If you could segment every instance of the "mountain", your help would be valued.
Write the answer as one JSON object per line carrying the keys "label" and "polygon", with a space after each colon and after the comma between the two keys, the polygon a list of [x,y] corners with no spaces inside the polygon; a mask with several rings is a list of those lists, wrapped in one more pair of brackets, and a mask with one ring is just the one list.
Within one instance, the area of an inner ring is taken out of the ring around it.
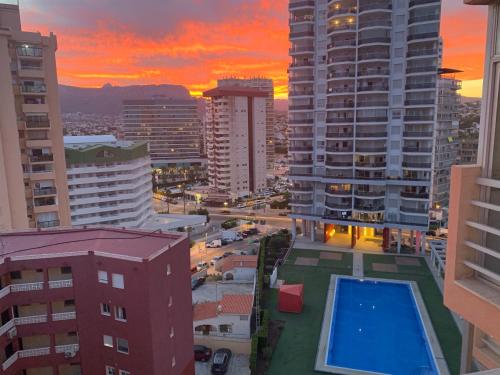
{"label": "mountain", "polygon": [[62,85],[59,86],[59,90],[62,113],[74,113],[78,112],[107,115],[119,115],[121,111],[122,100],[129,99],[150,99],[155,96],[180,99],[190,99],[191,97],[188,90],[184,86],[167,84],[157,85],[115,86],[107,84],[100,88],[86,88]]}

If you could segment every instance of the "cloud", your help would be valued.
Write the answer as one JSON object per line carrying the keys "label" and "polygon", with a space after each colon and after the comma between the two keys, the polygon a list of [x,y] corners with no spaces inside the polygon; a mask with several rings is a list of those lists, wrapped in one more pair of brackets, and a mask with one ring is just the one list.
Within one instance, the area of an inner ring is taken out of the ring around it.
{"label": "cloud", "polygon": [[[275,92],[277,97],[287,97],[288,35],[288,0],[46,0],[23,0],[21,10],[24,29],[45,32],[54,31],[58,37],[58,69],[59,79],[62,83],[83,86],[100,86],[107,82],[117,85],[160,83],[183,84],[195,95],[215,85],[216,79],[228,76],[267,76],[275,80]],[[485,24],[485,7],[464,6],[461,0],[445,0],[443,4],[442,33],[445,45],[444,62],[446,66],[464,70],[460,77],[469,80],[476,80],[482,77]]]}

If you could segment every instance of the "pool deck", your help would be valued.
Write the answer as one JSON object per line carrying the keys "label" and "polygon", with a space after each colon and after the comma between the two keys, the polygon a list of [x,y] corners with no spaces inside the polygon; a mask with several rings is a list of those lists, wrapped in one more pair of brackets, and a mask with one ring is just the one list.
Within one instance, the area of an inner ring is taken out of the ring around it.
{"label": "pool deck", "polygon": [[[326,364],[326,359],[330,338],[332,319],[331,320],[336,287],[337,278],[352,279],[360,279],[356,277],[331,275],[329,284],[326,304],[323,316],[323,320],[315,366],[315,371],[338,374],[349,375],[385,375],[382,373],[374,372],[330,366]],[[440,375],[449,375],[450,373],[436,334],[432,325],[423,300],[416,282],[375,278],[364,278],[365,280],[376,281],[382,281],[392,283],[406,284],[410,285],[412,291],[416,301],[425,330],[428,342],[429,343]]]}

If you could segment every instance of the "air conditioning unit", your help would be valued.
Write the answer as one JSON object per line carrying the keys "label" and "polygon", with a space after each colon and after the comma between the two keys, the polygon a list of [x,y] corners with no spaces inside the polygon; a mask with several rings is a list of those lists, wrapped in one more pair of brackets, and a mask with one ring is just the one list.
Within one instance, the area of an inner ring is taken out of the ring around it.
{"label": "air conditioning unit", "polygon": [[70,351],[65,351],[64,353],[64,357],[68,359],[68,358],[72,358],[75,357],[76,353],[76,352],[72,350]]}
{"label": "air conditioning unit", "polygon": [[17,331],[16,327],[14,327],[10,329],[7,333],[8,338],[11,339],[15,337],[16,335],[17,337]]}

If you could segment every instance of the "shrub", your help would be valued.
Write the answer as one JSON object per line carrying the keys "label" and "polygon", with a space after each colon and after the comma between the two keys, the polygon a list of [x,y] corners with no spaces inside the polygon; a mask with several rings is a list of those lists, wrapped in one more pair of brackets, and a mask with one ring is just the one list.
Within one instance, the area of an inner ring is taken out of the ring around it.
{"label": "shrub", "polygon": [[230,229],[236,227],[238,224],[236,219],[229,219],[221,224],[221,227],[224,229]]}
{"label": "shrub", "polygon": [[249,362],[250,362],[250,367],[252,374],[256,374],[257,364],[258,344],[258,337],[256,334],[252,335],[251,344],[251,350]]}

